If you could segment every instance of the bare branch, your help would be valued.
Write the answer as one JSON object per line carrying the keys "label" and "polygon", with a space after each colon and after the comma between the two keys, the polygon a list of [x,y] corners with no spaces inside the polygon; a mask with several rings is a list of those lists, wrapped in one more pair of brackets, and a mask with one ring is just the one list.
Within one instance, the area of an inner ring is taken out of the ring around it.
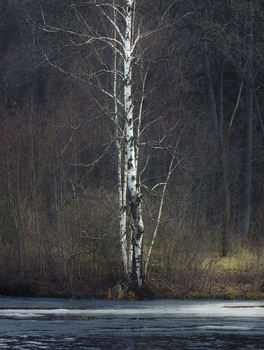
{"label": "bare branch", "polygon": [[107,19],[113,26],[117,32],[120,37],[122,41],[123,45],[125,45],[125,39],[116,23],[111,19],[103,9],[102,6],[103,4],[98,3],[95,1],[93,1],[96,6],[100,9],[103,14]]}
{"label": "bare branch", "polygon": [[98,85],[92,84],[88,79],[91,77],[87,76],[87,79],[84,79],[77,75],[66,71],[58,65],[50,61],[49,57],[47,55],[43,50],[42,52],[47,62],[53,67],[58,70],[62,73],[75,79],[89,84],[91,86],[98,89],[99,87],[101,92],[102,92],[109,97],[116,101],[119,105],[123,107],[123,103],[118,99],[115,97],[110,93],[102,88],[97,86]]}

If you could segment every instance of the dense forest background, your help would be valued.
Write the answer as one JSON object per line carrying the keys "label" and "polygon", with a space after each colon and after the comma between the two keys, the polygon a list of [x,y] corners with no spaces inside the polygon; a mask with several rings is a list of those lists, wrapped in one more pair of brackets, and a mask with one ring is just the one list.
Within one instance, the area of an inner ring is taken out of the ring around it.
{"label": "dense forest background", "polygon": [[[144,94],[139,164],[145,226],[144,247],[149,245],[157,227],[147,278],[153,290],[183,295],[192,291],[205,291],[210,294],[215,276],[226,286],[235,280],[244,284],[254,281],[260,282],[263,277],[264,219],[264,119],[263,115],[264,73],[264,5],[262,0],[177,0],[138,0],[138,17],[136,25],[144,33],[149,33],[140,40],[139,54],[135,59],[133,87],[135,101],[141,101]],[[103,40],[87,46],[54,28],[74,28],[80,31],[86,21],[103,37],[112,29],[103,16],[85,6],[73,11],[74,1],[30,1],[2,0],[0,6],[0,189],[0,293],[56,295],[103,295],[123,280],[118,223],[119,217],[117,186],[117,157],[114,126],[111,116],[112,102],[104,92],[113,82],[107,71],[113,63],[113,55]],[[225,281],[221,263],[234,258],[237,254],[239,262],[233,267],[231,279]],[[161,185],[168,181],[160,221],[156,224],[162,197]],[[172,155],[176,158],[168,180]]]}

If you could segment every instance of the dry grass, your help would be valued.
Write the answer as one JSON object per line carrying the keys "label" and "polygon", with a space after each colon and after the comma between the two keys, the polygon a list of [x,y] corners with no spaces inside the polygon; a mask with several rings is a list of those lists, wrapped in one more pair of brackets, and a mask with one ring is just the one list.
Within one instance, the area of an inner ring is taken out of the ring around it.
{"label": "dry grass", "polygon": [[193,298],[213,298],[236,299],[240,298],[255,299],[264,299],[264,250],[242,246],[238,244],[234,250],[229,252],[228,257],[221,257],[218,253],[213,250],[209,251],[203,251],[195,248],[195,243],[190,251],[190,243],[187,250],[182,245],[177,261],[178,265],[171,263],[172,269],[166,279],[162,265],[153,272],[151,282],[157,296],[163,296]]}
{"label": "dry grass", "polygon": [[[0,293],[19,294],[34,293],[38,295],[60,295],[90,297],[106,297],[110,289],[117,284],[123,276],[120,255],[117,217],[114,213],[116,199],[113,194],[92,190],[81,194],[77,204],[74,198],[53,217],[48,218],[43,215],[39,218],[40,232],[39,241],[34,230],[34,215],[28,208],[23,218],[23,231],[20,236],[20,241],[16,243],[16,236],[12,232],[11,217],[2,230],[2,261],[0,258]],[[234,241],[227,257],[223,258],[219,255],[221,250],[217,228],[213,227],[209,230],[206,222],[197,223],[180,216],[170,220],[174,213],[164,210],[163,221],[154,244],[149,277],[149,286],[157,297],[187,297],[264,298],[264,249],[264,241],[258,242],[253,238],[248,242]],[[146,229],[144,250],[148,251],[155,225],[151,217],[147,217],[145,221]],[[155,218],[155,204],[152,211]]]}
{"label": "dry grass", "polygon": [[220,258],[215,265],[210,286],[210,294],[214,296],[222,296],[230,299],[237,298],[264,298],[263,280],[264,276],[264,251],[256,250],[239,246],[234,252],[230,252],[227,257]]}

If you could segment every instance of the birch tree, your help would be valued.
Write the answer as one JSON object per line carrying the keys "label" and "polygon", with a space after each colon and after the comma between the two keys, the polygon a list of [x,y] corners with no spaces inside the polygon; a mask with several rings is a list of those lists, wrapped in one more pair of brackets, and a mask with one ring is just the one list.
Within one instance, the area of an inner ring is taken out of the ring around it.
{"label": "birch tree", "polygon": [[[114,139],[117,152],[119,231],[121,254],[124,272],[132,288],[139,289],[143,286],[143,253],[142,246],[144,229],[142,205],[143,199],[139,175],[140,142],[142,114],[144,107],[144,96],[142,92],[146,85],[147,69],[143,75],[141,87],[137,87],[137,91],[141,91],[141,95],[138,100],[136,99],[134,70],[136,65],[139,72],[143,65],[143,55],[152,43],[145,44],[146,40],[164,27],[165,20],[169,7],[161,13],[155,27],[150,28],[152,23],[144,24],[143,10],[145,17],[151,18],[148,6],[144,7],[142,2],[135,0],[118,1],[120,0],[102,1],[93,0],[84,2],[72,2],[69,6],[59,1],[55,3],[39,3],[39,19],[28,11],[28,20],[46,35],[49,41],[57,42],[57,52],[47,50],[45,44],[42,50],[46,61],[59,71],[86,84],[93,92],[93,97],[99,107],[112,121],[114,125]],[[60,59],[63,52],[70,49],[74,53],[83,47],[92,59],[81,69],[65,64],[68,58],[64,53],[64,59]],[[61,16],[49,17],[51,6],[62,12]],[[106,102],[103,104],[100,96],[104,96]],[[151,249],[147,259],[149,263]],[[138,105],[134,107],[137,100]]]}

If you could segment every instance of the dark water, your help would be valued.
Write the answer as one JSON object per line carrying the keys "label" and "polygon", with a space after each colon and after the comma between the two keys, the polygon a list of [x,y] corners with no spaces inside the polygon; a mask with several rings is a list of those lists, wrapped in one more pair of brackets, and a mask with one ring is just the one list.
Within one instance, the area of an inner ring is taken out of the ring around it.
{"label": "dark water", "polygon": [[83,300],[73,301],[58,299],[8,298],[1,297],[0,302],[0,349],[54,349],[58,350],[63,349],[137,349],[243,349],[264,349],[264,302],[260,301],[194,301],[164,300],[137,302],[131,301],[105,301]]}

